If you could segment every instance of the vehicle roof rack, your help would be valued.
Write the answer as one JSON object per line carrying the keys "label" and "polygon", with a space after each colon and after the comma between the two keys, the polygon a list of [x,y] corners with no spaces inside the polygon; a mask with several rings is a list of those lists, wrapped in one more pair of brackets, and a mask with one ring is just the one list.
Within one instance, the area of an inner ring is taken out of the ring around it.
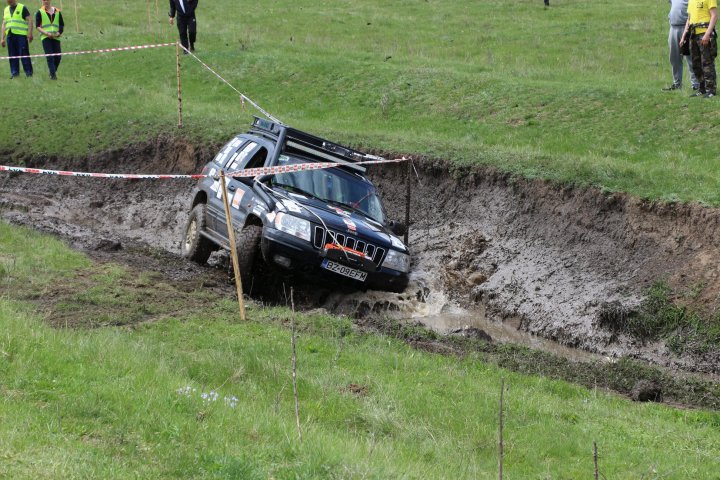
{"label": "vehicle roof rack", "polygon": [[283,140],[282,150],[286,153],[298,152],[315,158],[343,164],[346,168],[365,173],[366,167],[355,164],[369,158],[366,154],[293,128],[255,116],[252,125],[252,131],[264,136],[271,136]]}

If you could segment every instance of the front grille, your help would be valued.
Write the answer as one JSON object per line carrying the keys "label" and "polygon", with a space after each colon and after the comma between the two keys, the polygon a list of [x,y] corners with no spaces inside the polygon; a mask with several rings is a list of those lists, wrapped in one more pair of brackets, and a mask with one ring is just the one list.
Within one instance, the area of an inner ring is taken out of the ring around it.
{"label": "front grille", "polygon": [[333,238],[342,246],[362,252],[373,260],[376,266],[380,266],[384,258],[386,252],[384,248],[376,246],[348,235],[337,232],[331,230],[329,235],[322,226],[315,226],[313,243],[316,249],[323,249],[326,244],[330,243],[334,243]]}

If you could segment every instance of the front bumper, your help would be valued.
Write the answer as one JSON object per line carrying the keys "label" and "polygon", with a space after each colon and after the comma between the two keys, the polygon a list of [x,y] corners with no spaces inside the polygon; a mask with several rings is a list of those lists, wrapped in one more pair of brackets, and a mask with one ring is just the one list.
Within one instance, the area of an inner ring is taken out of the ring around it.
{"label": "front bumper", "polygon": [[[385,290],[400,292],[404,290],[408,283],[408,274],[381,267],[377,268],[372,261],[350,257],[350,262],[343,252],[335,250],[324,251],[316,249],[311,243],[267,226],[263,230],[261,245],[263,257],[267,263],[297,273],[330,282],[334,285],[338,283],[354,288]],[[321,268],[321,262],[326,258],[333,261],[367,273],[367,279],[363,282],[353,280]]]}

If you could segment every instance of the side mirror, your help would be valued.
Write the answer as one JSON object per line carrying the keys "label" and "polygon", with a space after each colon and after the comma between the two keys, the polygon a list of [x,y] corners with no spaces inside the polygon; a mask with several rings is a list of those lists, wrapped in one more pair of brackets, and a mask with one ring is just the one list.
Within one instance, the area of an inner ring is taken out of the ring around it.
{"label": "side mirror", "polygon": [[251,177],[237,177],[234,179],[250,187],[252,187],[254,183],[254,179]]}
{"label": "side mirror", "polygon": [[389,229],[396,235],[399,236],[403,236],[407,231],[407,226],[403,223],[402,222],[390,221],[388,224]]}

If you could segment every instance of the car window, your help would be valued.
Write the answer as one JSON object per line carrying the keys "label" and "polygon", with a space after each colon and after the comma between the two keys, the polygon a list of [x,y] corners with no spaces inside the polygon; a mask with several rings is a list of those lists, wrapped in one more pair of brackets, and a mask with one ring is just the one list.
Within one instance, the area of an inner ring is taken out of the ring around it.
{"label": "car window", "polygon": [[265,166],[268,154],[268,150],[264,147],[260,147],[249,159],[244,165],[240,165],[242,169],[246,169],[257,168]]}
{"label": "car window", "polygon": [[221,166],[225,165],[226,161],[231,154],[236,151],[238,147],[242,145],[244,141],[242,138],[235,138],[224,146],[222,150],[221,149],[213,160],[215,163]]}
{"label": "car window", "polygon": [[224,168],[225,170],[232,171],[237,170],[239,166],[258,145],[254,142],[250,141],[238,148],[236,152],[229,157],[225,163]]}
{"label": "car window", "polygon": [[[292,188],[296,192],[305,192],[321,200],[339,203],[360,211],[380,223],[384,223],[384,211],[380,199],[374,186],[364,178],[337,168],[329,168],[329,169],[315,170],[277,174],[272,179],[273,184]],[[304,163],[304,159],[298,159],[282,155],[277,162],[279,166]]]}

